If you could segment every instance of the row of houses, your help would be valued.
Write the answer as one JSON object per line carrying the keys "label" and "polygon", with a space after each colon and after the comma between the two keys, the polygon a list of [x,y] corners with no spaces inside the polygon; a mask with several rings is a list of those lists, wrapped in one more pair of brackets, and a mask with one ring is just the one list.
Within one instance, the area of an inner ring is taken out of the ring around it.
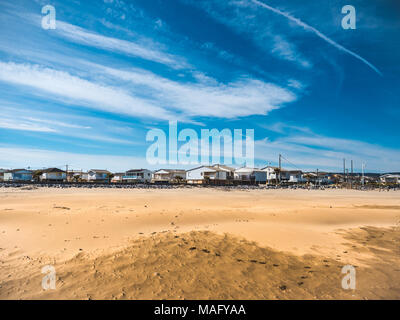
{"label": "row of houses", "polygon": [[213,183],[232,184],[236,183],[251,184],[275,184],[279,183],[296,184],[312,183],[315,184],[334,184],[346,182],[353,183],[361,182],[366,183],[400,184],[400,174],[368,175],[363,176],[357,175],[345,175],[336,173],[318,172],[303,172],[299,170],[284,170],[277,167],[269,166],[262,168],[249,168],[245,167],[236,169],[225,165],[216,164],[209,166],[200,166],[189,170],[177,169],[163,169],[152,171],[145,169],[132,169],[125,172],[119,172],[113,173],[107,170],[97,169],[92,169],[86,172],[73,170],[65,171],[58,168],[51,168],[40,170],[19,169],[9,170],[0,169],[0,181],[31,181],[54,182],[86,182],[117,183],[180,183],[185,182],[191,184],[209,184]]}

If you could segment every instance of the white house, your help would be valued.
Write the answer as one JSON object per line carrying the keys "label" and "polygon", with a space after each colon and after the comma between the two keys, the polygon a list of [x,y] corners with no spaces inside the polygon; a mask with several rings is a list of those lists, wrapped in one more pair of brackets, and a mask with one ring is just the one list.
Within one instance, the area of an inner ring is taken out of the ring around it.
{"label": "white house", "polygon": [[21,169],[16,169],[12,170],[9,170],[5,172],[4,173],[4,181],[31,181],[33,178],[33,173],[31,170]]}
{"label": "white house", "polygon": [[60,182],[66,180],[66,172],[60,169],[56,168],[49,168],[44,170],[40,177],[40,180],[43,181],[58,181]]}
{"label": "white house", "polygon": [[290,183],[301,183],[306,182],[306,179],[303,178],[303,174],[302,171],[298,170],[294,170],[290,171],[285,171],[284,173],[285,180]]}
{"label": "white house", "polygon": [[399,184],[400,182],[400,174],[385,174],[381,176],[380,177],[381,182],[385,183],[386,184],[394,183],[395,184]]}
{"label": "white house", "polygon": [[234,169],[223,165],[216,164],[212,166],[202,166],[186,171],[186,179],[188,183],[195,184],[207,183],[209,180],[218,181],[232,181],[234,178]]}
{"label": "white house", "polygon": [[267,179],[267,172],[257,168],[248,168],[244,167],[235,170],[235,180],[246,182],[265,183],[266,183]]}
{"label": "white house", "polygon": [[267,183],[275,183],[281,181],[281,182],[298,183],[302,183],[306,181],[307,180],[303,178],[303,174],[302,171],[298,170],[286,170],[281,168],[280,171],[278,167],[268,166],[266,167],[261,169],[261,170],[266,172],[267,174]]}
{"label": "white house", "polygon": [[153,175],[153,182],[177,182],[180,180],[185,180],[186,178],[186,171],[181,169],[161,169],[159,170],[154,172]]}
{"label": "white house", "polygon": [[127,171],[123,177],[123,181],[126,182],[130,182],[147,183],[151,182],[152,176],[152,171],[145,169],[133,169],[128,171]]}
{"label": "white house", "polygon": [[123,182],[123,178],[125,174],[126,173],[115,173],[114,172],[113,177],[111,180],[112,183],[118,183]]}
{"label": "white house", "polygon": [[110,172],[106,170],[94,169],[92,169],[88,171],[88,179],[86,179],[90,182],[108,182],[109,180]]}
{"label": "white house", "polygon": [[88,173],[81,170],[69,170],[67,174],[67,181],[71,182],[84,181],[88,181]]}
{"label": "white house", "polygon": [[277,182],[279,176],[277,173],[278,167],[268,166],[261,169],[261,170],[266,172],[266,179],[268,184]]}

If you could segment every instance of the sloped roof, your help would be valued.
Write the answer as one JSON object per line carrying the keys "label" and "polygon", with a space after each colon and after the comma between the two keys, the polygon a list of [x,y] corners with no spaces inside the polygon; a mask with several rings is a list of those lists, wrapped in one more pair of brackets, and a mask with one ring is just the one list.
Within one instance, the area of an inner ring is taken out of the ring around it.
{"label": "sloped roof", "polygon": [[279,167],[273,166],[267,166],[260,169],[263,170],[264,170],[268,168],[277,169],[279,169]]}
{"label": "sloped roof", "polygon": [[234,171],[235,169],[231,167],[225,165],[215,164],[211,166],[211,168],[218,169],[224,171]]}
{"label": "sloped roof", "polygon": [[236,169],[235,172],[240,173],[248,173],[257,172],[261,172],[263,171],[257,168],[253,168],[243,167],[242,168]]}
{"label": "sloped roof", "polygon": [[49,168],[44,170],[43,169],[43,173],[64,173],[66,172],[58,168]]}
{"label": "sloped roof", "polygon": [[400,175],[396,174],[385,174],[380,177],[387,178],[400,178]]}
{"label": "sloped roof", "polygon": [[93,172],[97,174],[103,174],[101,173],[107,174],[111,173],[107,170],[97,169],[92,169],[90,170],[89,171],[89,172]]}
{"label": "sloped roof", "polygon": [[141,172],[144,171],[151,171],[147,169],[132,169],[125,172],[128,173]]}
{"label": "sloped roof", "polygon": [[185,172],[185,170],[183,169],[158,169],[160,170],[153,172],[156,174],[163,174],[172,173],[181,172]]}
{"label": "sloped roof", "polygon": [[208,169],[208,172],[214,172],[218,171],[214,168],[209,166],[201,166],[187,170],[189,173],[189,171],[193,171],[201,168],[205,168]]}
{"label": "sloped roof", "polygon": [[32,173],[32,170],[22,169],[11,169],[13,170],[8,170],[5,172],[10,173],[15,173],[21,171]]}

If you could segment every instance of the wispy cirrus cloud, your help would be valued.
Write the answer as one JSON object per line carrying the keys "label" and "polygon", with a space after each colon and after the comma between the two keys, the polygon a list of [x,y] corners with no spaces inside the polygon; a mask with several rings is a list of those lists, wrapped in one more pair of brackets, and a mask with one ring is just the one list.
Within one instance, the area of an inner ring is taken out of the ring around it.
{"label": "wispy cirrus cloud", "polygon": [[352,51],[339,44],[315,28],[307,24],[301,20],[292,16],[292,15],[270,6],[263,2],[256,0],[249,0],[258,6],[259,6],[277,14],[284,17],[293,22],[307,31],[314,33],[314,34],[339,50],[348,54],[363,62],[363,63],[367,65],[377,73],[382,76],[382,73],[371,63],[364,58]]}
{"label": "wispy cirrus cloud", "polygon": [[[316,134],[306,128],[298,128],[289,135],[273,139],[266,138],[255,142],[256,150],[256,158],[263,159],[276,163],[279,154],[283,154],[290,162],[284,162],[282,166],[293,169],[313,170],[320,169],[341,172],[344,157],[348,162],[353,159],[356,173],[360,171],[362,161],[367,163],[367,170],[380,172],[384,168],[388,171],[397,171],[400,166],[400,150],[389,148],[357,140],[331,137]],[[284,133],[280,129],[278,133]]]}
{"label": "wispy cirrus cloud", "polygon": [[[191,66],[182,56],[178,56],[167,52],[164,44],[155,42],[153,39],[140,35],[120,26],[111,23],[103,19],[99,20],[103,25],[110,29],[115,29],[132,39],[127,40],[101,34],[97,32],[57,19],[56,29],[51,34],[74,43],[86,46],[121,54],[126,56],[138,58],[166,65],[174,69],[182,69],[191,68]],[[30,13],[13,8],[13,10],[7,10],[8,14],[16,15],[18,17],[39,28],[43,16]]]}
{"label": "wispy cirrus cloud", "polygon": [[289,61],[296,62],[300,65],[305,68],[310,68],[312,67],[312,63],[308,60],[303,57],[298,51],[293,44],[284,39],[283,36],[275,36],[273,42],[272,53],[278,55],[284,59],[288,60]]}
{"label": "wispy cirrus cloud", "polygon": [[[260,12],[255,10],[251,3],[246,0],[242,1],[232,0],[224,1],[206,0],[202,1],[190,0],[181,0],[201,8],[208,14],[219,22],[224,24],[236,32],[248,38],[252,39],[255,45],[265,53],[279,59],[291,62],[298,67],[305,69],[311,68],[313,64],[309,57],[306,57],[298,48],[295,42],[284,35],[281,30],[272,27],[270,23]],[[238,57],[233,58],[238,59]]]}
{"label": "wispy cirrus cloud", "polygon": [[[11,118],[3,115],[3,117],[0,121],[0,128],[5,129],[23,131],[44,133],[61,136],[70,137],[81,140],[89,140],[121,145],[132,145],[137,144],[135,141],[114,137],[107,136],[106,134],[97,132],[92,130],[86,130],[91,128],[88,127],[76,125],[59,121],[38,119],[34,118],[15,115]],[[46,138],[51,140],[51,137],[47,134]],[[83,130],[76,130],[78,129],[85,129]]]}
{"label": "wispy cirrus cloud", "polygon": [[192,83],[184,83],[170,80],[141,69],[134,69],[122,70],[101,66],[96,66],[101,70],[107,74],[122,80],[132,83],[137,90],[146,92],[156,100],[158,105],[162,105],[169,106],[172,110],[181,112],[188,117],[200,116],[209,117],[232,118],[253,115],[266,115],[271,111],[279,108],[286,104],[296,100],[297,96],[288,89],[272,83],[268,83],[258,80],[245,77],[236,81],[226,84],[220,83],[213,79],[204,75],[197,75],[198,80],[200,76],[200,82]]}
{"label": "wispy cirrus cloud", "polygon": [[277,85],[246,77],[227,84],[220,83],[210,78],[205,81],[203,76],[201,82],[191,83],[183,83],[167,79],[142,69],[135,69],[126,71],[88,63],[87,64],[98,69],[91,69],[92,73],[101,72],[108,76],[108,81],[114,83],[115,79],[128,83],[123,87],[128,89],[118,89],[112,86],[97,83],[77,77],[65,72],[43,67],[37,65],[8,63],[0,62],[0,80],[22,86],[26,86],[40,90],[52,99],[65,99],[78,105],[101,110],[113,113],[124,114],[139,118],[151,118],[168,120],[172,119],[186,121],[195,116],[230,118],[253,115],[263,115],[297,99],[296,95],[286,88]]}
{"label": "wispy cirrus cloud", "polygon": [[0,118],[0,128],[18,130],[22,131],[43,132],[48,133],[52,132],[56,132],[56,130],[52,128],[45,126],[29,121],[17,121],[13,119],[6,119],[2,118],[1,120]]}
{"label": "wispy cirrus cloud", "polygon": [[137,57],[147,60],[167,65],[176,69],[188,68],[189,66],[182,58],[163,52],[154,45],[150,48],[149,44],[137,43],[121,39],[105,36],[71,24],[63,21],[57,21],[57,25],[56,34],[69,40],[81,44],[115,52],[130,56]]}
{"label": "wispy cirrus cloud", "polygon": [[15,85],[31,87],[47,94],[48,98],[57,99],[65,99],[79,106],[84,106],[109,112],[124,114],[140,117],[146,117],[162,119],[167,119],[176,118],[166,110],[153,105],[144,99],[137,98],[122,90],[109,86],[92,82],[72,75],[66,72],[43,67],[38,65],[9,63],[0,62],[0,81],[11,83]]}
{"label": "wispy cirrus cloud", "polygon": [[52,167],[58,167],[66,163],[70,164],[70,168],[87,170],[95,168],[101,168],[118,172],[125,171],[132,167],[133,164],[139,167],[149,167],[149,166],[145,158],[130,156],[121,156],[110,154],[91,154],[71,152],[65,152],[35,148],[29,148],[5,146],[0,144],[0,167],[6,168],[27,167],[35,168]]}

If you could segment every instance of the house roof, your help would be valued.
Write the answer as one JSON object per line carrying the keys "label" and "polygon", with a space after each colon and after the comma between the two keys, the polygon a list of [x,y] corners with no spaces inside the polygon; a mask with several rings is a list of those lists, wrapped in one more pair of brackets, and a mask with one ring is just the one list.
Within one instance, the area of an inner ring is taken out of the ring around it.
{"label": "house roof", "polygon": [[57,172],[60,173],[64,173],[66,172],[58,168],[49,168],[44,170],[43,169],[43,173],[53,173]]}
{"label": "house roof", "polygon": [[89,170],[89,172],[93,172],[97,174],[100,173],[100,174],[104,173],[107,174],[111,173],[107,170],[97,169],[93,169]]}
{"label": "house roof", "polygon": [[242,168],[236,169],[235,172],[240,173],[249,173],[256,172],[260,172],[263,171],[257,168],[253,168],[243,167]]}
{"label": "house roof", "polygon": [[132,173],[146,171],[151,171],[147,169],[132,169],[125,172],[128,173]]}
{"label": "house roof", "polygon": [[21,171],[32,173],[32,170],[22,169],[14,169],[6,171],[8,173],[15,173]]}
{"label": "house roof", "polygon": [[300,170],[288,170],[287,172],[290,174],[300,174],[303,172]]}
{"label": "house roof", "polygon": [[209,170],[206,172],[215,172],[217,171],[216,168],[215,168],[208,166],[201,166],[187,170],[187,172],[196,170],[201,168],[205,168]]}
{"label": "house roof", "polygon": [[181,169],[160,169],[160,170],[153,172],[156,174],[163,174],[172,173],[181,172],[185,172],[185,170]]}
{"label": "house roof", "polygon": [[224,171],[234,171],[235,169],[231,167],[225,165],[215,164],[211,166],[211,168]]}
{"label": "house roof", "polygon": [[264,170],[268,168],[276,169],[280,169],[278,167],[272,166],[267,166],[260,169],[263,170]]}
{"label": "house roof", "polygon": [[400,178],[400,175],[396,174],[385,174],[380,177],[384,178]]}

